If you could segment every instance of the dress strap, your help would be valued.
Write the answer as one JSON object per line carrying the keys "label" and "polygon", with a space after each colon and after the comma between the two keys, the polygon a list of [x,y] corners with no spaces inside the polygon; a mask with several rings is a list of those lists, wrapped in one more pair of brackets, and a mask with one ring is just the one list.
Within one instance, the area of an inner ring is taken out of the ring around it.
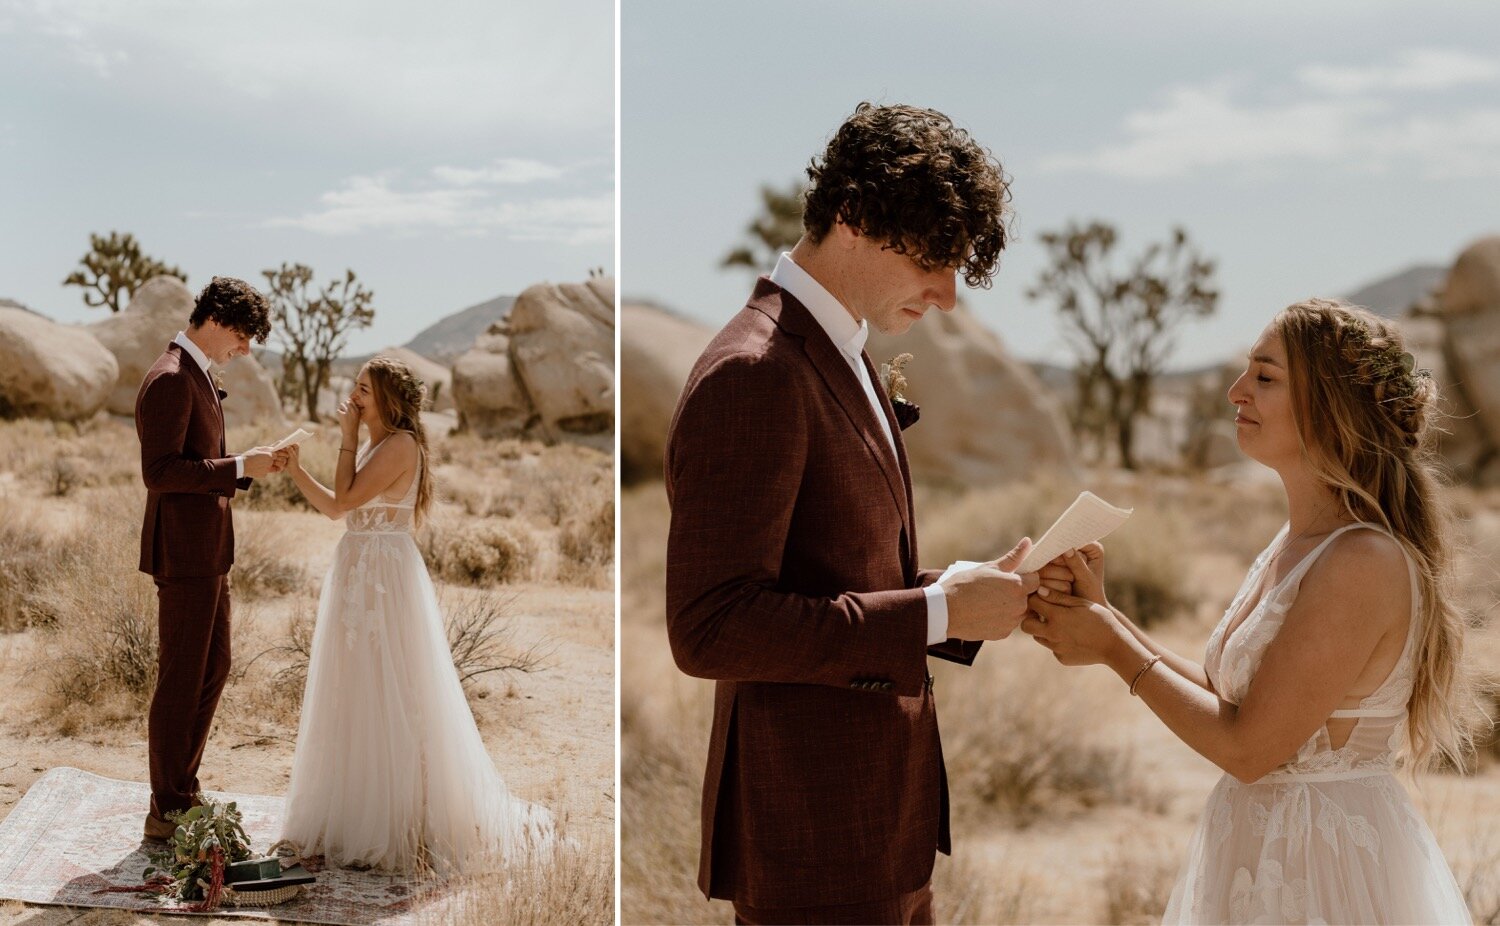
{"label": "dress strap", "polygon": [[1296,586],[1320,556],[1335,539],[1347,531],[1360,528],[1370,529],[1390,536],[1384,529],[1377,525],[1366,522],[1355,522],[1336,529],[1308,554],[1302,558],[1292,570],[1281,581],[1280,588],[1292,588]]}
{"label": "dress strap", "polygon": [[1336,710],[1330,713],[1329,719],[1366,718],[1398,717],[1407,714],[1406,707],[1392,709],[1366,708]]}

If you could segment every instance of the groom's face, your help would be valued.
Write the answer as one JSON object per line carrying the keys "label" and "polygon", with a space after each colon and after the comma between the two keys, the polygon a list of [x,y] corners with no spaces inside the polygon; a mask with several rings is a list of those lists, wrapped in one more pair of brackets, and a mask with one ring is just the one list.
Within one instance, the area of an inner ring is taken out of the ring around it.
{"label": "groom's face", "polygon": [[886,334],[898,335],[904,333],[930,310],[952,311],[956,303],[957,267],[947,267],[934,270],[925,269],[909,256],[884,247],[882,242],[859,234],[849,252],[854,271],[851,275],[861,290],[856,296],[861,313],[871,326]]}

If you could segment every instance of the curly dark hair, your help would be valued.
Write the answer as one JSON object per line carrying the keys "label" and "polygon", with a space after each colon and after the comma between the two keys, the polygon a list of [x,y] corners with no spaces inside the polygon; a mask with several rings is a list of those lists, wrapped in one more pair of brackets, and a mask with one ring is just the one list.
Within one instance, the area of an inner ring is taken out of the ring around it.
{"label": "curly dark hair", "polygon": [[200,326],[205,322],[211,320],[236,331],[261,343],[265,343],[271,331],[271,305],[266,296],[244,281],[236,278],[215,276],[199,294],[189,321],[192,326]]}
{"label": "curly dark hair", "polygon": [[807,170],[811,185],[805,197],[804,231],[817,243],[838,219],[912,259],[924,269],[960,268],[968,286],[987,288],[997,268],[1000,253],[1007,243],[1009,186],[1000,163],[941,112],[904,105],[877,106],[863,101],[832,137],[821,159],[813,158]]}

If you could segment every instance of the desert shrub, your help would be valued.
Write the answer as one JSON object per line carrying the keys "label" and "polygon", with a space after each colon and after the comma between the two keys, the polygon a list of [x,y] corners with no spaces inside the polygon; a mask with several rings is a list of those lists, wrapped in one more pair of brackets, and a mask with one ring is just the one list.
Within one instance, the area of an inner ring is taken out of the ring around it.
{"label": "desert shrub", "polygon": [[447,581],[473,586],[485,586],[516,581],[526,577],[537,556],[537,543],[522,526],[514,522],[495,519],[465,519],[443,525],[427,525],[417,533],[417,541],[427,565],[433,575]]}
{"label": "desert shrub", "polygon": [[54,618],[54,613],[40,592],[55,582],[55,576],[71,574],[73,560],[80,552],[78,545],[41,526],[41,511],[0,496],[0,632],[12,632],[47,623]]}
{"label": "desert shrub", "polygon": [[1044,817],[1051,818],[1108,804],[1130,804],[1163,813],[1168,798],[1148,781],[1129,746],[1107,735],[1098,701],[1106,696],[1081,683],[1080,669],[1057,666],[1051,655],[1024,638],[1009,644],[988,644],[992,647],[1007,646],[1012,652],[994,655],[965,670],[938,665],[938,691],[952,686],[956,693],[943,697],[942,711],[946,758],[955,808],[998,814],[1003,821],[1022,828]]}
{"label": "desert shrub", "polygon": [[244,515],[235,523],[235,540],[234,563],[230,573],[232,595],[250,601],[268,595],[281,595],[299,591],[306,583],[306,569],[301,563],[284,555],[288,539],[288,529],[273,517]]}
{"label": "desert shrub", "polygon": [[615,500],[611,497],[599,500],[592,514],[576,514],[568,519],[559,533],[558,546],[562,561],[559,567],[559,578],[568,581],[592,582],[600,587],[608,587],[610,575],[607,568],[613,561],[613,549],[615,526]]}
{"label": "desert shrub", "polygon": [[1157,508],[1137,507],[1130,520],[1106,541],[1106,589],[1110,602],[1142,626],[1149,626],[1195,609],[1198,594],[1188,575],[1189,535],[1182,522],[1174,513]]}
{"label": "desert shrub", "polygon": [[1159,841],[1137,840],[1117,846],[1111,854],[1103,879],[1106,907],[1106,922],[1112,924],[1152,924],[1160,922],[1174,886],[1180,862],[1175,850]]}

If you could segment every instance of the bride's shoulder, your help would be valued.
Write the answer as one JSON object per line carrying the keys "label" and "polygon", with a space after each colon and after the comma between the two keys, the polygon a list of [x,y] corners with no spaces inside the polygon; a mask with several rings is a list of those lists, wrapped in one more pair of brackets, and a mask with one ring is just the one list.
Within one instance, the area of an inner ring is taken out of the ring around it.
{"label": "bride's shoulder", "polygon": [[1379,529],[1358,528],[1348,530],[1336,537],[1307,573],[1299,595],[1326,596],[1358,610],[1390,611],[1392,615],[1404,615],[1404,609],[1388,607],[1391,603],[1404,599],[1411,592],[1406,555],[1400,544],[1390,535]]}
{"label": "bride's shoulder", "polygon": [[404,465],[410,465],[417,460],[419,453],[417,441],[413,435],[404,431],[398,431],[388,436],[380,445],[380,450],[399,461]]}

